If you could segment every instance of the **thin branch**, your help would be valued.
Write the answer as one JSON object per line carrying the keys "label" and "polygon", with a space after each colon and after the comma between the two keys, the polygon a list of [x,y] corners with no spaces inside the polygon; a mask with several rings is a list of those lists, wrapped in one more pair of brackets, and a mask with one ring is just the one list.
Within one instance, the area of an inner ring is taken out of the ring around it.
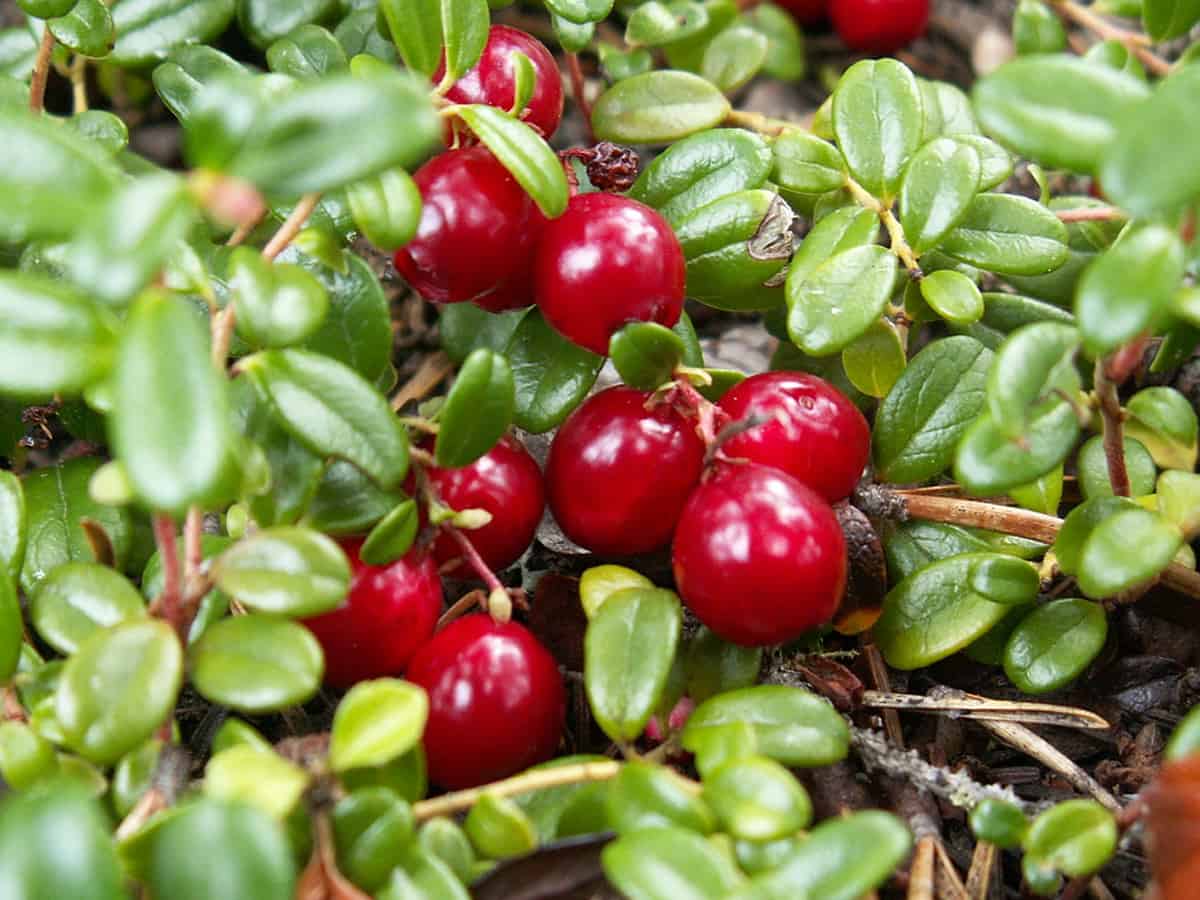
{"label": "thin branch", "polygon": [[799,124],[780,119],[768,117],[760,113],[750,111],[733,109],[726,115],[725,124],[750,130],[771,137],[777,137],[791,131],[804,130],[804,126]]}
{"label": "thin branch", "polygon": [[449,815],[471,808],[485,793],[498,797],[509,797],[560,786],[611,780],[620,772],[622,764],[614,761],[584,763],[530,772],[501,781],[479,787],[451,793],[413,804],[413,814],[418,823],[438,816]]}
{"label": "thin branch", "polygon": [[418,369],[391,399],[392,410],[398,411],[413,400],[421,400],[454,370],[454,364],[443,351],[438,351],[425,358]]}
{"label": "thin branch", "polygon": [[301,230],[320,201],[321,197],[321,192],[314,192],[303,196],[262,251],[263,258],[269,261],[274,261],[276,257],[286,249]]}
{"label": "thin branch", "polygon": [[1131,487],[1125,457],[1123,430],[1124,413],[1121,406],[1117,384],[1109,378],[1102,359],[1097,361],[1094,371],[1094,386],[1103,422],[1103,444],[1111,487],[1116,496],[1127,497],[1131,496]]}
{"label": "thin branch", "polygon": [[1141,33],[1122,28],[1107,21],[1085,6],[1070,0],[1053,0],[1052,5],[1062,18],[1086,28],[1102,40],[1115,40],[1121,43],[1142,62],[1145,67],[1152,73],[1159,76],[1166,76],[1171,70],[1171,64],[1147,48],[1150,40]]}
{"label": "thin branch", "polygon": [[72,87],[73,105],[73,113],[77,115],[89,109],[86,74],[88,59],[80,54],[75,54],[69,69],[69,74]]}
{"label": "thin branch", "polygon": [[947,715],[955,718],[1006,721],[1082,729],[1105,730],[1111,728],[1110,723],[1098,715],[1088,710],[1046,703],[998,700],[970,695],[947,697],[939,697],[868,690],[864,692],[860,702],[864,707],[888,710],[903,710]]}
{"label": "thin branch", "polygon": [[31,81],[29,101],[29,109],[36,114],[42,112],[44,108],[44,99],[55,41],[48,24],[44,26],[42,38],[34,63]]}
{"label": "thin branch", "polygon": [[845,185],[854,199],[859,205],[876,213],[880,219],[888,233],[892,251],[906,267],[913,278],[920,278],[922,274],[914,251],[908,243],[902,226],[889,207],[864,188],[851,176],[847,175]]}
{"label": "thin branch", "polygon": [[578,54],[569,51],[566,55],[567,66],[574,98],[583,118],[587,140],[589,144],[595,144],[595,136],[592,123],[592,107],[586,96],[586,84],[583,74]]}
{"label": "thin branch", "polygon": [[1064,223],[1098,221],[1109,221],[1127,218],[1127,214],[1118,207],[1108,206],[1101,207],[1084,207],[1069,209],[1064,209],[1056,211],[1057,218]]}
{"label": "thin branch", "polygon": [[183,620],[182,599],[183,590],[181,569],[176,536],[175,523],[172,517],[163,513],[156,513],[152,518],[153,530],[156,544],[163,570],[163,588],[152,606],[160,611],[163,619],[170,623],[183,640],[185,636],[186,624]]}

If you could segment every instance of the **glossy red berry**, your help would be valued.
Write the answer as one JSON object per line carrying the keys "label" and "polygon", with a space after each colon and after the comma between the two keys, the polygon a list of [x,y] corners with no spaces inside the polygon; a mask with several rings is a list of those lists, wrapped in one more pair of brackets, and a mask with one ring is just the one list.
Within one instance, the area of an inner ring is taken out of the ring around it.
{"label": "glossy red berry", "polygon": [[654,209],[622,196],[597,192],[573,196],[564,215],[547,223],[535,255],[535,298],[547,321],[568,339],[598,354],[607,355],[610,336],[632,321],[656,322],[669,327],[677,323],[683,308],[686,259],[670,225]]}
{"label": "glossy red berry", "polygon": [[832,502],[843,499],[851,493],[862,474],[870,455],[870,429],[862,413],[848,398],[823,379],[806,373],[779,371],[750,376],[727,392],[718,404],[735,422],[755,415],[770,420],[736,436],[722,446],[728,458],[742,458],[784,471]]}
{"label": "glossy red berry", "polygon": [[[536,74],[534,92],[520,116],[526,123],[536,128],[548,139],[555,131],[561,120],[564,102],[561,76],[553,56],[543,44],[528,33],[506,25],[493,25],[481,56],[476,65],[456,81],[446,94],[446,99],[458,104],[484,104],[508,111],[513,107],[515,96],[515,71],[512,54],[519,51],[529,58]],[[444,61],[434,73],[433,82],[440,82],[445,73]]]}
{"label": "glossy red berry", "polygon": [[[521,443],[511,436],[506,436],[485,455],[466,467],[451,469],[429,467],[426,471],[441,500],[453,510],[483,509],[492,514],[492,521],[483,527],[465,532],[475,549],[491,569],[499,571],[514,563],[531,544],[543,514],[545,503],[542,473],[537,463]],[[434,545],[434,557],[440,565],[461,556],[461,548],[451,536],[442,533]],[[461,564],[448,574],[458,577],[474,577],[469,567]]]}
{"label": "glossy red berry", "polygon": [[653,551],[667,545],[689,494],[699,481],[706,449],[692,422],[667,403],[645,408],[650,394],[619,385],[596,394],[575,410],[557,432],[547,457],[546,480],[549,505],[563,532],[575,542],[595,552],[610,555],[628,555]]}
{"label": "glossy red berry", "polygon": [[531,305],[533,251],[545,220],[533,201],[498,160],[484,147],[474,147],[441,153],[421,167],[414,176],[423,201],[417,236],[394,255],[394,262],[401,275],[425,298],[439,302],[473,301],[487,308]]}
{"label": "glossy red berry", "polygon": [[847,561],[843,534],[831,507],[824,499],[788,475],[765,466],[725,464],[693,491],[681,515],[673,544],[673,569],[680,596],[701,622],[726,640],[746,646],[772,645],[789,641],[832,619],[844,591]]}
{"label": "glossy red berry", "polygon": [[929,0],[831,0],[829,14],[835,29],[842,41],[851,49],[878,55],[891,54],[907,45],[923,34],[928,22],[930,10]]}
{"label": "glossy red berry", "polygon": [[829,0],[779,0],[779,5],[786,9],[801,25],[811,25],[822,21],[828,16]]}
{"label": "glossy red berry", "polygon": [[429,715],[423,738],[430,780],[447,789],[461,789],[501,779],[552,757],[557,749],[565,717],[565,688],[554,658],[524,626],[514,622],[498,624],[485,614],[471,614],[452,622],[430,640],[414,657],[405,677],[426,689],[429,697]]}
{"label": "glossy red berry", "polygon": [[400,559],[385,566],[370,566],[360,560],[361,537],[340,541],[352,566],[351,586],[345,603],[333,611],[303,621],[323,648],[325,659],[325,681],[335,687],[344,688],[363,680],[401,674],[417,649],[429,639],[442,610],[441,582],[434,559],[426,551],[414,549]]}

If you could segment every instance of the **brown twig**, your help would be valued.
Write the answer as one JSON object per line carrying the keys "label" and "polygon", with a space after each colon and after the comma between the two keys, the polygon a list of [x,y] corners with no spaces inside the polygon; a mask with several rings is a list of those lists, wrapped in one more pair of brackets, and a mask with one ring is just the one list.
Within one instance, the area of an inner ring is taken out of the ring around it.
{"label": "brown twig", "polygon": [[1148,48],[1149,40],[1145,35],[1113,24],[1104,19],[1085,6],[1070,0],[1053,0],[1053,7],[1063,19],[1077,24],[1090,31],[1102,40],[1115,40],[1121,43],[1142,62],[1151,73],[1161,76],[1167,75],[1171,70],[1171,64]]}
{"label": "brown twig", "polygon": [[35,59],[31,80],[29,100],[29,110],[36,114],[43,111],[45,95],[55,40],[48,23],[44,27],[41,41]]}
{"label": "brown twig", "polygon": [[932,835],[925,835],[918,840],[909,873],[909,882],[906,896],[908,900],[933,900],[934,894],[934,867],[936,838]]}
{"label": "brown twig", "polygon": [[[869,632],[860,638],[860,645],[863,649],[869,672],[876,690],[870,693],[878,695],[886,695],[891,693],[890,679],[885,661]],[[898,748],[903,749],[905,744],[897,708],[878,704],[881,709],[886,732],[890,741]]]}
{"label": "brown twig", "polygon": [[1097,361],[1094,371],[1094,386],[1103,424],[1103,444],[1111,487],[1116,496],[1129,497],[1132,492],[1125,458],[1123,431],[1124,413],[1121,406],[1117,383],[1110,379],[1102,359]]}
{"label": "brown twig", "polygon": [[509,797],[554,787],[611,780],[620,772],[622,764],[615,761],[589,762],[529,772],[501,781],[475,788],[450,793],[413,804],[413,814],[418,823],[440,816],[453,814],[472,807],[486,792],[497,797]]}
{"label": "brown twig", "polygon": [[199,571],[203,560],[202,540],[204,515],[200,507],[193,505],[187,512],[184,530],[184,578],[186,583],[195,578]]}
{"label": "brown twig", "polygon": [[392,410],[398,411],[413,400],[421,400],[454,370],[454,364],[443,351],[438,351],[425,358],[418,369],[391,399]]}
{"label": "brown twig", "polygon": [[182,606],[182,573],[178,551],[174,519],[169,514],[157,513],[153,516],[152,523],[155,540],[163,570],[163,587],[153,606],[159,610],[164,620],[171,624],[182,640],[187,635]]}
{"label": "brown twig", "polygon": [[1059,220],[1065,223],[1095,221],[1108,221],[1127,218],[1127,214],[1119,208],[1110,206],[1102,207],[1083,207],[1071,209],[1056,210],[1056,215]]}
{"label": "brown twig", "polygon": [[573,52],[567,52],[566,59],[573,95],[583,119],[588,144],[595,144],[595,136],[592,123],[592,110],[591,105],[586,96],[586,85],[578,54]]}

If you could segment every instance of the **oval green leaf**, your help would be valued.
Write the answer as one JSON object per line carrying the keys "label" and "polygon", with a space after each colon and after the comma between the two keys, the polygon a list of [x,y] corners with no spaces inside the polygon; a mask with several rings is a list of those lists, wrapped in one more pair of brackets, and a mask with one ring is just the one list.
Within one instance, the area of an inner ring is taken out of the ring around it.
{"label": "oval green leaf", "polygon": [[730,105],[718,88],[709,81],[693,73],[673,70],[660,70],[637,75],[619,82],[608,89],[597,101],[593,108],[593,125],[597,138],[625,143],[658,144],[670,143],[702,130],[718,125],[729,113]]}

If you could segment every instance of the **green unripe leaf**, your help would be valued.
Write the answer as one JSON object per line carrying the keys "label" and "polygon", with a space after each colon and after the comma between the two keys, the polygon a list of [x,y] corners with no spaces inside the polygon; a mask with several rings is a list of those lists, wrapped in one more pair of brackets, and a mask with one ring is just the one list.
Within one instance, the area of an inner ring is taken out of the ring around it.
{"label": "green unripe leaf", "polygon": [[1026,857],[1071,877],[1080,877],[1097,871],[1108,862],[1115,851],[1118,834],[1113,815],[1096,801],[1089,799],[1076,799],[1057,804],[1036,817],[1030,827],[1022,843]]}
{"label": "green unripe leaf", "polygon": [[513,800],[484,792],[468,814],[463,827],[472,844],[482,857],[494,859],[505,859],[522,855],[531,851],[537,846],[536,830],[529,818]]}
{"label": "green unripe leaf", "polygon": [[607,564],[588,568],[583,572],[579,585],[580,598],[583,609],[589,619],[593,618],[600,607],[609,597],[627,588],[639,588],[654,589],[654,584],[648,578],[632,569],[617,565]]}
{"label": "green unripe leaf", "polygon": [[336,711],[331,732],[330,765],[336,773],[357,768],[382,766],[408,753],[420,740],[428,714],[428,699],[423,689],[410,683],[395,679],[379,679],[355,685],[342,700]]}
{"label": "green unripe leaf", "polygon": [[505,433],[513,418],[515,403],[515,387],[512,370],[507,359],[494,351],[481,348],[472,352],[463,364],[441,410],[434,456],[438,467],[453,468],[469,465],[492,449]]}
{"label": "green unripe leaf", "polygon": [[1157,483],[1158,511],[1181,531],[1186,541],[1190,542],[1200,528],[1200,476],[1190,472],[1174,471],[1167,471],[1160,476]]}
{"label": "green unripe leaf", "polygon": [[252,248],[238,247],[233,252],[228,263],[228,281],[232,291],[238,334],[253,346],[267,348],[285,347],[301,343],[319,328],[329,309],[329,298],[323,286],[310,274],[299,266],[268,262]]}
{"label": "green unripe leaf", "polygon": [[614,334],[610,342],[609,355],[622,379],[628,385],[644,390],[652,390],[671,380],[675,370],[682,362],[684,347],[683,340],[670,329],[656,323],[631,323]]}
{"label": "green unripe leaf", "polygon": [[356,224],[365,237],[381,250],[394,251],[405,245],[416,235],[421,215],[421,196],[416,184],[405,170],[394,167],[371,178],[351,184],[347,189],[347,198]]}
{"label": "green unripe leaf", "polygon": [[309,774],[302,768],[271,750],[265,751],[247,744],[243,744],[225,750],[211,757],[205,768],[204,795],[220,800],[243,803],[256,807],[279,821],[285,820],[299,804],[310,780]]}
{"label": "green unripe leaf", "polygon": [[984,797],[970,810],[969,823],[972,831],[978,840],[989,842],[1003,849],[1019,846],[1029,827],[1029,823],[1021,809],[1012,803],[995,797]]}
{"label": "green unripe leaf", "polygon": [[808,826],[812,816],[812,806],[806,791],[789,771],[774,761],[759,756],[731,761],[704,779],[704,797],[713,810],[724,829],[735,838],[754,841],[769,841],[782,838]]}
{"label": "green unripe leaf", "polygon": [[30,602],[31,620],[40,637],[61,653],[68,656],[77,650],[81,642],[96,632],[125,621],[146,617],[146,610],[142,597],[132,583],[111,568],[94,563],[74,562],[57,567],[37,585]]}
{"label": "green unripe leaf", "polygon": [[1056,690],[1070,683],[1092,662],[1102,649],[1107,636],[1107,619],[1104,609],[1098,604],[1079,599],[1060,599],[1040,607],[1024,618],[1012,633],[1005,647],[1004,668],[1011,681],[1027,694],[1038,694]]}
{"label": "green unripe leaf", "polygon": [[300,618],[317,615],[334,609],[344,601],[349,588],[351,572],[345,553],[331,538],[312,530],[291,526],[282,526],[261,531],[236,543],[216,560],[212,573],[218,587],[253,611]]}
{"label": "green unripe leaf", "polygon": [[628,78],[610,87],[596,102],[593,108],[593,125],[597,138],[624,143],[666,144],[719,124],[724,120],[730,109],[729,103],[717,87],[705,79],[688,72],[669,70],[658,70]]}
{"label": "green unripe leaf", "polygon": [[922,98],[916,79],[908,68],[895,59],[860,60],[844,73],[833,94],[833,127],[839,147],[852,174],[866,190],[880,198],[894,197],[907,164],[920,145],[922,137]]}
{"label": "green unripe leaf", "polygon": [[367,891],[376,891],[387,881],[396,860],[413,838],[415,827],[411,806],[389,789],[378,787],[357,790],[344,797],[333,807],[332,820],[335,844],[339,868],[358,886]]}
{"label": "green unripe leaf", "polygon": [[904,173],[899,196],[900,217],[909,244],[919,253],[932,248],[963,219],[980,188],[981,170],[980,155],[969,144],[950,138],[937,138],[922,146],[914,155]]}
{"label": "green unripe leaf", "polygon": [[485,105],[469,105],[456,108],[457,114],[498,159],[535,202],[546,218],[555,218],[565,211],[568,200],[568,187],[562,166],[547,142],[525,123],[498,109]]}

